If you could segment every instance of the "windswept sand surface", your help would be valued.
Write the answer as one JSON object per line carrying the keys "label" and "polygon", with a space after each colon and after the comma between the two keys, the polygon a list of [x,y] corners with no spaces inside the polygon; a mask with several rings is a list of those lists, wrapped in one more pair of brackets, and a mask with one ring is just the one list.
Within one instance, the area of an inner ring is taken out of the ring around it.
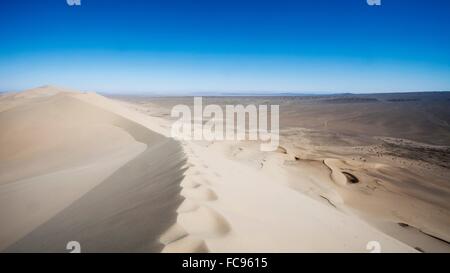
{"label": "windswept sand surface", "polygon": [[176,219],[176,209],[182,201],[179,184],[182,178],[184,159],[181,148],[177,142],[154,132],[108,107],[108,100],[94,94],[84,94],[64,91],[51,87],[44,87],[17,94],[10,94],[1,98],[0,122],[2,130],[0,134],[0,249],[7,252],[67,252],[66,245],[69,241],[79,241],[83,252],[158,251],[162,248],[158,238]]}
{"label": "windswept sand surface", "polygon": [[[355,98],[351,96],[299,98],[287,97],[204,97],[204,104],[259,104],[269,103],[280,104],[281,142],[277,152],[260,152],[259,143],[249,141],[183,142],[184,151],[188,156],[188,170],[182,183],[185,200],[178,210],[178,221],[162,238],[167,252],[188,251],[332,251],[365,252],[368,241],[378,241],[383,252],[450,252],[450,186],[449,182],[450,120],[449,93],[386,94],[375,98]],[[188,97],[174,98],[118,97],[126,107],[154,117],[161,117],[171,124],[170,109],[177,104],[192,105],[193,99]]]}
{"label": "windswept sand surface", "polygon": [[[408,98],[386,97],[376,99],[339,97],[304,102],[297,98],[207,98],[206,103],[228,104],[235,103],[279,103],[281,112],[281,142],[276,152],[261,152],[257,141],[177,141],[170,138],[172,119],[169,115],[172,106],[179,103],[192,104],[192,98],[165,98],[123,97],[111,99],[92,93],[83,93],[51,87],[44,87],[21,93],[3,94],[0,98],[0,250],[8,252],[67,252],[65,247],[68,241],[79,241],[83,252],[309,252],[369,252],[368,246],[378,243],[382,252],[450,252],[450,195],[448,155],[449,123],[444,102],[429,104]],[[408,115],[401,112],[410,108],[415,110]],[[405,122],[398,122],[399,117],[405,117]]]}

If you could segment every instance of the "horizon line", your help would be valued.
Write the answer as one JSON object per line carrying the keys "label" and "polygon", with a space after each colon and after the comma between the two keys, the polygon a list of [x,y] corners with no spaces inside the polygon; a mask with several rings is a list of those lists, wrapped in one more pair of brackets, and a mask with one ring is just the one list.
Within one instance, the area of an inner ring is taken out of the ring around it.
{"label": "horizon line", "polygon": [[69,89],[81,92],[93,92],[106,95],[111,95],[146,96],[168,97],[183,96],[316,96],[339,95],[367,95],[390,94],[401,94],[424,93],[441,93],[450,92],[450,90],[440,90],[400,91],[386,91],[362,93],[361,91],[344,91],[340,92],[320,91],[258,91],[254,90],[248,91],[174,91],[176,90],[168,91],[95,91],[96,88],[90,89],[84,88],[80,89],[64,86],[50,84],[46,84],[40,86],[18,90],[17,89],[6,91],[4,89],[0,90],[0,93],[18,93],[34,89],[51,87],[61,89]]}

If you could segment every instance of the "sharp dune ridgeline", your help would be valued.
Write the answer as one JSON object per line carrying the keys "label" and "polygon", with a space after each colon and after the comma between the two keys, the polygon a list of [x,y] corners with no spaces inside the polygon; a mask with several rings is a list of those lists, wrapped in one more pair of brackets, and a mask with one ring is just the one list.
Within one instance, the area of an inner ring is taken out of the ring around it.
{"label": "sharp dune ridgeline", "polygon": [[182,179],[184,159],[180,144],[112,111],[102,103],[90,103],[78,97],[99,95],[66,91],[53,87],[44,87],[2,97],[1,102],[0,122],[2,130],[0,136],[1,157],[0,174],[0,249],[6,252],[66,252],[66,244],[70,241],[79,241],[83,252],[114,252],[159,251],[162,247],[158,236],[176,220],[176,209],[181,202],[179,183]]}
{"label": "sharp dune ridgeline", "polygon": [[69,241],[79,241],[82,252],[369,252],[371,243],[378,242],[382,252],[450,252],[450,195],[448,155],[449,126],[445,100],[412,100],[394,95],[372,98],[327,97],[323,98],[248,97],[244,98],[221,97],[205,98],[205,103],[224,105],[237,101],[241,104],[280,104],[281,139],[279,148],[272,152],[261,152],[257,141],[189,141],[172,139],[170,109],[177,104],[192,105],[192,98],[106,97],[90,92],[80,92],[52,86],[46,86],[22,92],[2,94],[0,100],[0,252],[68,252],[66,246]]}

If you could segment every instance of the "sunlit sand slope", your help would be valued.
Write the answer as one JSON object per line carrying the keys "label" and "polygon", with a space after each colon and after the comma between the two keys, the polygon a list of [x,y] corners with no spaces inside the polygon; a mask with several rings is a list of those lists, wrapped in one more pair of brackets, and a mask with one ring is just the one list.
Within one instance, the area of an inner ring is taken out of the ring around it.
{"label": "sunlit sand slope", "polygon": [[83,252],[98,251],[118,252],[143,251],[159,251],[162,247],[158,240],[160,234],[176,220],[176,209],[181,202],[179,182],[182,178],[183,157],[181,148],[175,141],[158,134],[124,117],[79,99],[83,94],[65,91],[52,87],[44,87],[15,95],[3,96],[0,103],[0,118],[1,129],[0,140],[0,250],[8,252],[67,252],[66,245],[69,241],[79,241]]}

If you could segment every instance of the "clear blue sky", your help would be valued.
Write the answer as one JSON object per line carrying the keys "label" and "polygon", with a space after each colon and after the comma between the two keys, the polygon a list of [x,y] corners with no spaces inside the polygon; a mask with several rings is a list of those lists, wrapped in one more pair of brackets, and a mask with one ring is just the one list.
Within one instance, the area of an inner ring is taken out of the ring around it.
{"label": "clear blue sky", "polygon": [[82,5],[77,7],[67,5],[65,0],[2,0],[0,4],[0,90],[19,90],[46,84],[53,84],[84,90],[107,92],[146,92],[169,93],[210,91],[215,92],[379,92],[435,90],[450,90],[450,0],[382,0],[382,6],[368,6],[365,0],[311,0],[307,1],[221,0],[157,0],[81,0]]}

